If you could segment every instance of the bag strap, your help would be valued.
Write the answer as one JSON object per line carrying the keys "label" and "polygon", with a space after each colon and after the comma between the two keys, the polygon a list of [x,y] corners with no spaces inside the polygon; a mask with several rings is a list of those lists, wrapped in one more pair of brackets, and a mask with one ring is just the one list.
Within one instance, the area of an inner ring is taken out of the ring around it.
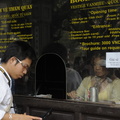
{"label": "bag strap", "polygon": [[0,68],[0,70],[5,76],[8,80],[8,84],[10,87],[10,80],[8,76],[2,68]]}
{"label": "bag strap", "polygon": [[[4,109],[5,112],[9,112],[11,108],[13,100],[13,97],[11,95],[10,104],[6,107],[8,108]],[[5,76],[8,80],[8,84],[10,87],[10,80],[8,76],[2,68],[0,68],[0,70]]]}

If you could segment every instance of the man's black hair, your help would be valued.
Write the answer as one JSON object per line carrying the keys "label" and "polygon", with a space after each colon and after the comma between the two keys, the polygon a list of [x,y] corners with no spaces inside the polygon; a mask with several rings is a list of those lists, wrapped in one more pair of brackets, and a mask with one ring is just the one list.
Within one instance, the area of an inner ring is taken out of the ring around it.
{"label": "man's black hair", "polygon": [[20,41],[17,41],[10,43],[5,52],[3,56],[2,57],[1,62],[3,63],[7,63],[8,60],[12,57],[16,57],[21,60],[23,60],[27,58],[31,59],[32,61],[36,60],[36,57],[34,49],[26,42],[22,41],[18,40]]}

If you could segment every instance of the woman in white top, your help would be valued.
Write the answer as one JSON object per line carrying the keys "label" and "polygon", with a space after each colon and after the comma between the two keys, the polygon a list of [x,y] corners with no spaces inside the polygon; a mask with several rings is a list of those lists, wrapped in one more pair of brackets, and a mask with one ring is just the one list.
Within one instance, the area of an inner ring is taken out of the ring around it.
{"label": "woman in white top", "polygon": [[75,99],[85,101],[89,101],[90,99],[90,88],[92,87],[96,87],[98,91],[98,101],[101,102],[106,102],[117,103],[115,104],[120,103],[120,93],[119,95],[120,87],[120,80],[115,74],[114,69],[106,68],[105,54],[104,50],[103,52],[101,51],[102,52],[98,51],[100,52],[95,52],[95,53],[92,59],[92,63],[94,71],[94,74],[90,76],[84,78],[82,82],[76,91],[73,91],[68,94],[68,96],[69,96],[73,99]]}

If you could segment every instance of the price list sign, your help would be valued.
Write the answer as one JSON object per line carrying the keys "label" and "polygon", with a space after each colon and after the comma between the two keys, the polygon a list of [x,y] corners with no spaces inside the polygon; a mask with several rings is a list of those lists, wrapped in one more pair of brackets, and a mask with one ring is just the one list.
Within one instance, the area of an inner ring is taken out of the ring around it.
{"label": "price list sign", "polygon": [[76,0],[70,0],[70,7],[71,11],[70,24],[72,26],[72,30],[69,31],[69,39],[73,41],[78,41],[80,46],[79,49],[85,51],[104,50],[113,50],[111,51],[118,50],[116,51],[120,50],[120,1],[118,0]]}
{"label": "price list sign", "polygon": [[32,30],[32,4],[20,5],[12,6],[14,5],[10,6],[4,2],[0,4],[0,55],[4,52],[8,45],[10,43],[18,39],[27,42],[31,41],[33,39]]}

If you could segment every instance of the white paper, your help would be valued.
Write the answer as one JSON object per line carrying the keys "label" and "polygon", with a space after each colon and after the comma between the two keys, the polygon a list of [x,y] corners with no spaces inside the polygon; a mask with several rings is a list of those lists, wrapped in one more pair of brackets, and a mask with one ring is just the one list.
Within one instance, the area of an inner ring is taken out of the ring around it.
{"label": "white paper", "polygon": [[120,52],[106,52],[106,68],[120,68]]}

